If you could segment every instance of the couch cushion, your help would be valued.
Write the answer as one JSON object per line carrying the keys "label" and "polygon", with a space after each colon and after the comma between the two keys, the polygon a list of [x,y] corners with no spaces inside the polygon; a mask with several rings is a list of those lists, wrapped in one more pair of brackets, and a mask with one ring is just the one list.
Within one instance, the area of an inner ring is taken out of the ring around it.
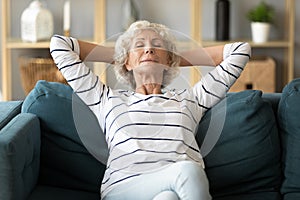
{"label": "couch cushion", "polygon": [[282,93],[264,93],[262,96],[263,100],[269,102],[271,105],[273,109],[275,116],[277,116],[277,113],[279,102],[281,98]]}
{"label": "couch cushion", "polygon": [[249,193],[241,194],[226,196],[221,197],[217,198],[213,198],[213,200],[281,200],[282,198],[280,194],[280,193],[269,191],[271,192],[265,191],[261,191],[263,192],[259,192]]}
{"label": "couch cushion", "polygon": [[295,79],[284,88],[282,93],[282,97],[279,104],[278,115],[279,123],[281,134],[282,140],[283,154],[282,158],[284,174],[284,178],[282,187],[282,191],[285,200],[291,200],[300,199],[300,173],[299,169],[300,163],[300,122],[299,118],[300,108],[299,104],[300,102],[300,79]]}
{"label": "couch cushion", "polygon": [[[214,198],[229,199],[239,194],[256,193],[269,199],[279,199],[279,192],[281,176],[280,163],[280,147],[277,126],[273,110],[270,104],[262,99],[260,91],[244,91],[242,92],[230,94],[224,99],[205,114],[202,119],[199,126],[197,137],[198,142],[204,157],[207,175],[210,182],[210,187],[211,193]],[[214,146],[211,150],[209,146]],[[216,144],[212,141],[217,140]]]}
{"label": "couch cushion", "polygon": [[21,112],[21,109],[22,101],[10,101],[8,102],[0,102],[0,130],[14,117]]}
{"label": "couch cushion", "polygon": [[100,197],[99,192],[97,193],[83,191],[77,190],[73,190],[55,187],[48,186],[44,186],[38,185],[28,199],[29,200],[77,200],[100,200]]}
{"label": "couch cushion", "polygon": [[[99,193],[99,190],[104,172],[105,166],[89,153],[83,144],[78,134],[77,129],[74,123],[72,108],[72,99],[73,91],[69,86],[59,83],[39,81],[34,88],[25,99],[22,108],[22,112],[27,112],[36,114],[39,118],[41,123],[42,140],[41,153],[41,157],[40,184],[51,185],[59,187],[69,188]],[[91,130],[85,130],[88,132]]]}

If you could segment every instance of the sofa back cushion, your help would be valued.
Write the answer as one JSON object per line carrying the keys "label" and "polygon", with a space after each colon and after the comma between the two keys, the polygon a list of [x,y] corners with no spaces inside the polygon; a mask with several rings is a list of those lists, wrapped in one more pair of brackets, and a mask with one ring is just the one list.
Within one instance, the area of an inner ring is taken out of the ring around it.
{"label": "sofa back cushion", "polygon": [[[260,91],[244,91],[230,94],[218,104],[207,112],[202,119],[200,123],[197,135],[197,140],[203,154],[210,186],[211,193],[214,198],[227,199],[238,199],[238,195],[243,194],[252,194],[248,199],[252,199],[255,193],[259,194],[261,199],[279,199],[280,194],[279,191],[281,179],[280,156],[280,145],[276,121],[271,104],[262,99]],[[247,195],[242,198],[247,200]]]}
{"label": "sofa back cushion", "polygon": [[39,81],[34,88],[25,99],[22,108],[22,112],[33,113],[39,117],[41,124],[41,157],[40,176],[39,183],[41,184],[61,187],[94,192],[100,193],[99,191],[105,168],[105,166],[89,153],[79,137],[74,121],[72,110],[72,100],[73,90],[68,86],[63,84],[43,81]]}
{"label": "sofa back cushion", "polygon": [[282,188],[282,193],[284,197],[284,200],[291,200],[300,199],[300,173],[299,169],[300,165],[300,118],[299,116],[300,112],[300,79],[296,79],[285,86],[282,93],[282,97],[279,104],[278,115],[280,130],[281,132],[283,153],[282,158],[284,177]]}

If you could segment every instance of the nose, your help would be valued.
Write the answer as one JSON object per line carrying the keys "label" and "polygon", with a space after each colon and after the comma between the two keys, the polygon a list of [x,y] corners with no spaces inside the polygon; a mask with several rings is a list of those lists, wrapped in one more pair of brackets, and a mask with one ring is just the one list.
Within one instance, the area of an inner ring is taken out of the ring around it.
{"label": "nose", "polygon": [[145,53],[148,54],[154,54],[154,49],[150,47],[146,47],[144,50]]}

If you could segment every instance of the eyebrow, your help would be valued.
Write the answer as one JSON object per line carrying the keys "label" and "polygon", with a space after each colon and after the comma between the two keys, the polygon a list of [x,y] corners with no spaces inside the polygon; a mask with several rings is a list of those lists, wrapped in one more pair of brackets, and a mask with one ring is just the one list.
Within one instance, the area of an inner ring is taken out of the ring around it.
{"label": "eyebrow", "polygon": [[[135,38],[136,41],[142,41],[140,40],[144,41],[146,39],[144,38],[140,37],[142,38]],[[153,38],[152,41],[157,40],[163,41],[163,39],[159,38]]]}

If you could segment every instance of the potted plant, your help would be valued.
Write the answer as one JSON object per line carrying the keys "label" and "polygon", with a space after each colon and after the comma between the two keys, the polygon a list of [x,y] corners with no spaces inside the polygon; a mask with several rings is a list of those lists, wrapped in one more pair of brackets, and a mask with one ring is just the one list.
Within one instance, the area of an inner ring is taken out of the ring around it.
{"label": "potted plant", "polygon": [[268,41],[270,27],[273,22],[274,18],[274,11],[273,7],[267,4],[263,1],[253,8],[247,13],[247,17],[251,22],[252,38],[253,42],[260,43],[262,43]]}

